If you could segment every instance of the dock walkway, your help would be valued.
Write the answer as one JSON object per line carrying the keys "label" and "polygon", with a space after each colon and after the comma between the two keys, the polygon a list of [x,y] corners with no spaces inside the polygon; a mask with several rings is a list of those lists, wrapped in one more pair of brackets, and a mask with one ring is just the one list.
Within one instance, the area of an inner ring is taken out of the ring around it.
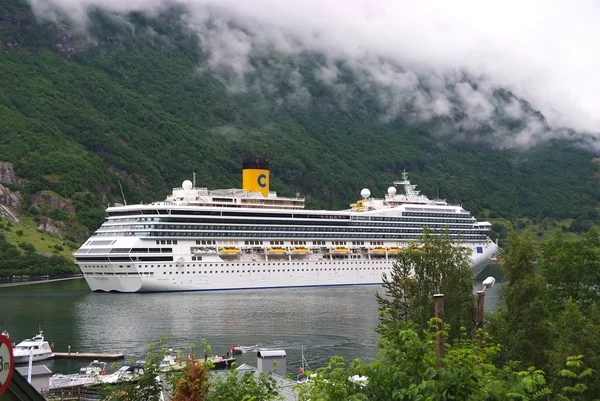
{"label": "dock walkway", "polygon": [[124,359],[124,353],[106,353],[84,352],[81,353],[77,352],[54,352],[54,357],[58,359],[79,359],[102,360],[113,360]]}

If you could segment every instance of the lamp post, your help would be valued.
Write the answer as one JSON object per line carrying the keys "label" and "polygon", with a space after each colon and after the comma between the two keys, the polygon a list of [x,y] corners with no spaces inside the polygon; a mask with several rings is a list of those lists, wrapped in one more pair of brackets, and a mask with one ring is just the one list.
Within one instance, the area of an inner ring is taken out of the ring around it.
{"label": "lamp post", "polygon": [[490,287],[492,287],[495,283],[495,278],[490,276],[485,279],[482,283],[483,285],[483,290],[477,291],[476,308],[476,329],[483,329],[484,323],[484,304],[485,290]]}
{"label": "lamp post", "polygon": [[445,349],[444,338],[441,332],[444,330],[444,320],[445,316],[444,309],[444,294],[434,294],[434,313],[435,317],[439,319],[436,323],[436,355],[438,359],[440,368],[445,366],[443,359],[445,356]]}

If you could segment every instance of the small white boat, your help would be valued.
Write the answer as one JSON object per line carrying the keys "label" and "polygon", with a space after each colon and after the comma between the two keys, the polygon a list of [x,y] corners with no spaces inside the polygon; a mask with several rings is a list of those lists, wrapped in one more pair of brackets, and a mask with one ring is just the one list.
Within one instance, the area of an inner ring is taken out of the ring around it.
{"label": "small white boat", "polygon": [[104,376],[100,376],[101,382],[105,384],[113,384],[121,382],[136,381],[144,374],[144,361],[138,361],[133,365],[125,365],[120,368],[115,372],[111,374]]}
{"label": "small white boat", "polygon": [[79,374],[56,374],[50,377],[49,389],[68,388],[86,386],[97,384],[102,382],[102,376],[107,375],[107,363],[95,360],[87,366],[81,368]]}
{"label": "small white boat", "polygon": [[[163,359],[160,363],[159,369],[164,372],[168,371],[179,370],[185,367],[185,362],[181,362],[181,357],[175,352],[171,349],[169,349],[169,354],[165,355]],[[191,359],[191,354],[189,354],[187,359]]]}
{"label": "small white boat", "polygon": [[303,345],[302,347],[301,360],[301,367],[299,368],[299,372],[296,378],[296,383],[298,384],[302,384],[306,383],[309,379],[315,375],[313,372],[310,376],[307,376],[307,372],[311,372],[310,366],[309,366],[307,361],[304,355],[303,349]]}
{"label": "small white boat", "polygon": [[243,346],[239,345],[232,347],[233,353],[232,351],[232,355],[237,354],[244,354],[248,352],[256,350],[258,346],[258,344],[250,346]]}
{"label": "small white boat", "polygon": [[13,349],[14,363],[17,364],[21,364],[28,363],[31,355],[34,362],[50,359],[54,357],[53,351],[48,343],[43,337],[43,333],[40,329],[40,333],[31,339],[27,339],[17,344]]}

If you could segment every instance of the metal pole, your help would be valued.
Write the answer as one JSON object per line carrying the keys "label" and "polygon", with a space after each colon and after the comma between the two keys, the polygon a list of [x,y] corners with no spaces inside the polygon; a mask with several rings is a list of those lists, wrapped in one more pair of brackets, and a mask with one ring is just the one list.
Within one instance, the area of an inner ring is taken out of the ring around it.
{"label": "metal pole", "polygon": [[476,308],[476,329],[483,329],[484,325],[484,303],[485,291],[483,290],[481,291],[477,291]]}
{"label": "metal pole", "polygon": [[444,363],[443,359],[445,355],[444,337],[441,333],[444,329],[444,323],[443,321],[445,317],[444,312],[444,294],[434,294],[434,312],[436,318],[441,319],[435,324],[437,325],[436,332],[438,333],[436,336],[436,355],[439,361],[441,367],[444,367]]}
{"label": "metal pole", "polygon": [[32,370],[33,354],[33,348],[31,349],[30,350],[28,364],[28,368],[27,379],[28,383],[32,384],[31,383]]}

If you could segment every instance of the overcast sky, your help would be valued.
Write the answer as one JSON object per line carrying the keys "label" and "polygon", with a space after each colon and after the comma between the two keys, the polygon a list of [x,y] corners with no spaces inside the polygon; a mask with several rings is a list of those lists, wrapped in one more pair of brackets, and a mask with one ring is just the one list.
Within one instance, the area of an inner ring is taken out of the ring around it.
{"label": "overcast sky", "polygon": [[[321,72],[324,80],[336,81],[335,60],[344,60],[371,75],[373,80],[407,94],[416,89],[417,75],[429,77],[430,85],[439,89],[426,97],[409,95],[411,101],[423,104],[424,116],[442,115],[448,111],[444,87],[447,82],[460,82],[463,70],[482,81],[482,87],[475,89],[463,86],[460,95],[469,111],[485,119],[491,106],[490,91],[495,87],[507,88],[542,112],[554,128],[566,127],[600,134],[600,52],[597,47],[600,36],[600,1],[584,0],[539,0],[535,1],[499,0],[292,0],[182,0],[191,10],[186,22],[197,31],[211,52],[213,66],[227,66],[241,74],[248,68],[247,57],[251,52],[270,47],[291,54],[306,50],[320,51],[327,55],[330,62]],[[114,12],[145,11],[151,13],[162,9],[168,2],[156,0],[30,0],[40,15],[45,14],[50,4],[60,7],[81,21],[89,5],[102,7]],[[217,23],[217,29],[207,30],[205,23],[209,18]],[[515,115],[519,114],[518,105],[510,105]],[[244,31],[232,28],[230,23],[243,27]],[[404,95],[390,101],[402,101]]]}

